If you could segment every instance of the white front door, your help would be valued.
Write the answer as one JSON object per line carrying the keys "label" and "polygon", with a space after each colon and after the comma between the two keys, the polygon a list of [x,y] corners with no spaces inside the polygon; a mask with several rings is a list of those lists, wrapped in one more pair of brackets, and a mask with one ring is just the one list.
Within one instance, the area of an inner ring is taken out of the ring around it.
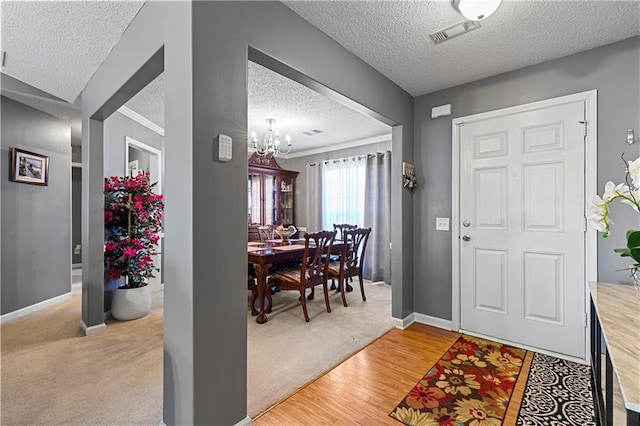
{"label": "white front door", "polygon": [[460,128],[460,310],[461,328],[468,331],[579,358],[584,358],[586,336],[584,323],[585,301],[584,167],[585,103],[580,101],[484,119],[465,123]]}

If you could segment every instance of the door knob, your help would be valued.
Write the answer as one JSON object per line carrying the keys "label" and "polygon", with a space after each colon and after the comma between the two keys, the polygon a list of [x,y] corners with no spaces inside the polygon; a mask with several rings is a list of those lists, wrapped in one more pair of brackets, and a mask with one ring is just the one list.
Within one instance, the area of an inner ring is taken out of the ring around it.
{"label": "door knob", "polygon": [[463,241],[467,242],[471,240],[471,237],[469,235],[465,235],[462,237]]}

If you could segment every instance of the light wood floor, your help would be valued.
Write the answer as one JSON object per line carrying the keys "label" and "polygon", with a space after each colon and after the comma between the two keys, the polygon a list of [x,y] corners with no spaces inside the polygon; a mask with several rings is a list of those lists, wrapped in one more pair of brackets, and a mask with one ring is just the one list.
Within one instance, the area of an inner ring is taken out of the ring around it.
{"label": "light wood floor", "polygon": [[[447,331],[420,324],[414,324],[405,330],[393,329],[332,370],[304,387],[290,397],[258,416],[253,422],[254,426],[307,425],[311,424],[318,425],[400,425],[388,415],[394,408],[457,339],[461,333]],[[532,352],[527,352],[524,364],[509,405],[504,425],[514,425],[516,420],[531,362]]]}

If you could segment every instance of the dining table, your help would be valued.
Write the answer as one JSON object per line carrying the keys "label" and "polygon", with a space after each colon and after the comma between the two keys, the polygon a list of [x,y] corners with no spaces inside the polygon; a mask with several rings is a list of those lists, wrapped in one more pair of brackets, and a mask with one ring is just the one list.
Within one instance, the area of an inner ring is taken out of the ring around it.
{"label": "dining table", "polygon": [[[272,303],[271,294],[268,288],[268,280],[269,272],[274,265],[299,261],[301,262],[305,247],[305,239],[289,239],[289,244],[282,244],[282,240],[269,240],[262,242],[248,242],[247,246],[248,260],[253,266],[256,278],[256,285],[251,288],[252,294],[250,303],[251,307],[251,314],[256,317],[257,324],[265,324],[268,320],[267,314],[272,312]],[[334,241],[331,252],[335,253],[342,248],[342,243],[338,241]],[[309,255],[313,256],[316,250],[312,240],[310,240]],[[256,309],[256,299],[258,302],[258,309]],[[268,302],[265,307],[265,297]]]}

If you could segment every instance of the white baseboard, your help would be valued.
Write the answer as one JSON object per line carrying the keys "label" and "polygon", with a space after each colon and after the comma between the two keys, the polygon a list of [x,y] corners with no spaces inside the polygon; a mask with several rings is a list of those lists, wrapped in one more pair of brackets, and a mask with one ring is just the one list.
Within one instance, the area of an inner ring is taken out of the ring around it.
{"label": "white baseboard", "polygon": [[251,426],[252,424],[251,418],[248,415],[234,426]]}
{"label": "white baseboard", "polygon": [[392,318],[392,320],[397,328],[401,329],[403,330],[407,328],[414,322],[415,322],[415,315],[416,314],[412,313],[403,319]]}
{"label": "white baseboard", "polygon": [[[247,416],[242,420],[239,422],[234,425],[236,426],[251,426],[252,424],[251,418]],[[159,425],[160,426],[167,426],[162,420]]]}
{"label": "white baseboard", "polygon": [[43,301],[17,310],[0,316],[0,324],[29,314],[47,307],[54,305],[63,301],[67,300],[72,297],[72,293],[70,292],[53,298],[49,299]]}
{"label": "white baseboard", "polygon": [[391,321],[395,328],[401,329],[405,328],[403,326],[403,321],[404,320],[392,317],[391,316]]}
{"label": "white baseboard", "polygon": [[447,320],[423,314],[418,313],[414,313],[415,318],[415,322],[428,325],[447,330],[454,330],[453,325],[451,320]]}
{"label": "white baseboard", "polygon": [[82,282],[78,282],[80,283],[73,283],[71,286],[71,293],[74,294],[81,294],[82,290]]}
{"label": "white baseboard", "polygon": [[105,323],[102,323],[97,325],[91,326],[87,326],[82,319],[80,322],[80,328],[84,335],[86,336],[90,336],[94,335],[101,334],[107,331],[107,327]]}
{"label": "white baseboard", "polygon": [[400,329],[405,329],[415,322],[422,324],[428,325],[447,330],[454,330],[452,321],[413,312],[403,319],[391,318],[396,327]]}

